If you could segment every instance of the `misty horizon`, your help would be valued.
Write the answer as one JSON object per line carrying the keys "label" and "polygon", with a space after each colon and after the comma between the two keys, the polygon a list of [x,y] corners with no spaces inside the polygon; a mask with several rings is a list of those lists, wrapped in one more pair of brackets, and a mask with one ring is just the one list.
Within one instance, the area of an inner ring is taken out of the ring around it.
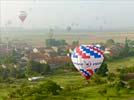
{"label": "misty horizon", "polygon": [[[97,1],[99,0],[91,1],[79,1],[81,0],[71,1],[62,0],[56,1],[41,1],[35,0],[31,1],[10,1],[2,0],[1,3],[1,16],[0,21],[1,19],[1,23],[0,27],[3,28],[9,29],[9,28],[32,29],[32,30],[39,29],[48,29],[52,28],[55,30],[64,30],[69,26],[74,30],[78,30],[99,31],[134,31],[134,24],[133,20],[134,16],[134,5],[133,7],[134,3],[133,1],[110,1],[112,0],[104,1]],[[18,16],[20,11],[24,11],[27,13],[27,17],[24,22],[21,22]]]}

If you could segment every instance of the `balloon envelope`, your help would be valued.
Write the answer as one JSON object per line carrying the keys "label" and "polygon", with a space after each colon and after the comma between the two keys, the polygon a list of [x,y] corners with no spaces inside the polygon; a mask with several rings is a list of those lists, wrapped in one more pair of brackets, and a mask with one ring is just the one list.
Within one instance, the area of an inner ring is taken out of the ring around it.
{"label": "balloon envelope", "polygon": [[22,22],[24,22],[27,16],[27,13],[24,11],[20,11],[19,18]]}
{"label": "balloon envelope", "polygon": [[103,51],[98,48],[97,46],[93,45],[81,45],[78,47],[76,47],[71,55],[71,58],[73,63],[77,70],[81,72],[81,73],[87,80],[90,79],[90,78],[96,71],[101,65],[103,61],[104,57],[103,55]]}

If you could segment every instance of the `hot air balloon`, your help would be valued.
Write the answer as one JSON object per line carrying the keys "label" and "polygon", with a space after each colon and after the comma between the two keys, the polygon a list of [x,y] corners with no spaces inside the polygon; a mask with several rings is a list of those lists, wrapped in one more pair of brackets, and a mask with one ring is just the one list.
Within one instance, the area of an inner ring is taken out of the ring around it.
{"label": "hot air balloon", "polygon": [[103,61],[104,57],[103,55],[103,51],[101,49],[94,45],[81,45],[77,47],[76,47],[71,55],[71,58],[74,65],[79,72],[80,70],[80,72],[86,79],[87,80],[91,79],[90,78],[97,70],[101,65]]}
{"label": "hot air balloon", "polygon": [[22,22],[24,22],[27,16],[27,13],[24,11],[20,11],[19,18],[21,21]]}
{"label": "hot air balloon", "polygon": [[70,32],[72,28],[70,27],[72,26],[69,26],[66,28],[68,32]]}

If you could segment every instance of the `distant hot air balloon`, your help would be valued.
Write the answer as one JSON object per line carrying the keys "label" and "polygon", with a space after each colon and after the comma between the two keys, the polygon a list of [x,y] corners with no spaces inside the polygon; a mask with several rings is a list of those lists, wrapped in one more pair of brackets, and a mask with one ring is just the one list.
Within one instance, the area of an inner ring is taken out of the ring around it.
{"label": "distant hot air balloon", "polygon": [[91,76],[95,73],[98,68],[100,68],[100,67],[102,63],[104,58],[103,53],[103,51],[96,46],[94,45],[81,45],[78,47],[76,47],[71,55],[71,58],[74,65],[79,72],[80,70],[80,72],[87,80],[90,79]]}
{"label": "distant hot air balloon", "polygon": [[71,29],[71,26],[68,26],[67,29],[68,32],[71,31],[72,27]]}
{"label": "distant hot air balloon", "polygon": [[27,13],[24,11],[20,11],[19,18],[21,21],[22,22],[24,22],[27,16]]}

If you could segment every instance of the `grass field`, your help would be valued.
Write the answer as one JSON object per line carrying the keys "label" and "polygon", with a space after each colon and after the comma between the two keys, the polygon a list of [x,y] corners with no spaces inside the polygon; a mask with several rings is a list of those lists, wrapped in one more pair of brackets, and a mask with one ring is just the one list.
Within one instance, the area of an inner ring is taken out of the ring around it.
{"label": "grass field", "polygon": [[112,62],[108,62],[108,66],[110,70],[111,71],[115,71],[117,69],[115,68],[120,68],[125,67],[123,68],[128,67],[134,67],[134,57],[125,57],[127,58],[117,59]]}
{"label": "grass field", "polygon": [[[97,85],[87,84],[87,81],[81,76],[79,72],[64,72],[60,71],[62,72],[57,72],[54,74],[50,76],[46,76],[45,79],[49,79],[52,80],[58,84],[63,88],[66,89],[66,88],[70,90],[65,91],[61,91],[60,95],[53,95],[43,100],[134,100],[134,90],[132,90],[129,92],[128,93],[126,89],[122,89],[120,92],[120,95],[117,95],[117,90],[116,92],[115,88],[107,88],[107,95],[103,95],[103,96],[98,93],[98,90],[108,85],[106,83]],[[109,69],[110,71],[114,71],[116,67],[117,68],[122,66],[126,67],[130,67],[134,66],[134,57],[128,57],[126,58],[117,60],[112,62],[108,62]],[[29,82],[25,79],[20,79],[22,80],[17,80],[14,84],[10,84],[0,83],[0,91],[0,100],[4,100],[3,97],[8,95],[8,93],[14,89],[16,87],[25,81],[31,84],[30,82]],[[37,83],[35,81],[34,85],[38,84],[38,82]],[[40,84],[42,81],[39,82]]]}

